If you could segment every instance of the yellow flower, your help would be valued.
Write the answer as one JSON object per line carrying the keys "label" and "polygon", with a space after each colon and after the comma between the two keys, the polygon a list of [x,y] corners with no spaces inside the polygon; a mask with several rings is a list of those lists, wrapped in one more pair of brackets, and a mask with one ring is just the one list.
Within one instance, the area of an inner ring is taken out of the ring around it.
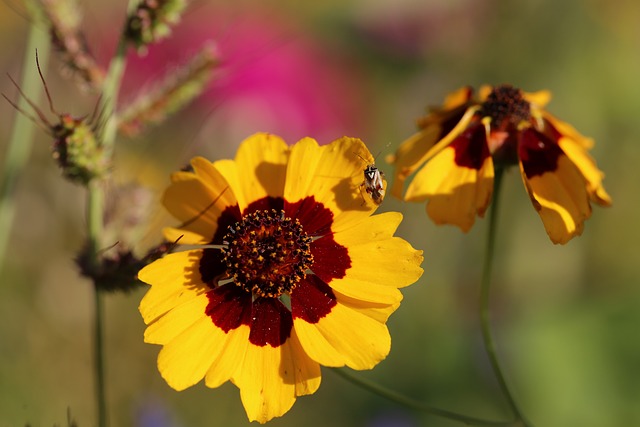
{"label": "yellow flower", "polygon": [[158,358],[158,370],[170,386],[180,391],[204,379],[207,386],[213,388],[231,380],[238,388],[249,419],[263,423],[290,410],[297,396],[315,393],[321,383],[320,365],[334,367],[347,366],[358,370],[371,369],[389,353],[390,337],[385,322],[403,298],[398,288],[413,284],[421,275],[422,251],[415,250],[404,240],[393,235],[402,218],[400,213],[390,212],[371,216],[378,205],[361,191],[364,161],[373,163],[373,158],[361,140],[345,137],[322,147],[308,137],[289,147],[281,138],[267,134],[257,134],[242,142],[235,159],[210,162],[202,157],[191,160],[193,172],[176,172],[164,196],[164,206],[184,225],[165,230],[165,238],[184,244],[209,246],[170,254],[139,271],[139,278],[152,286],[139,306],[146,325],[145,342],[163,345]]}
{"label": "yellow flower", "polygon": [[593,141],[581,135],[570,125],[557,119],[543,109],[550,98],[549,92],[526,93],[509,85],[483,86],[476,99],[470,86],[460,89],[447,97],[442,108],[432,110],[418,122],[420,131],[405,141],[388,161],[396,165],[394,184],[390,193],[400,198],[407,177],[417,171],[404,196],[406,201],[423,201],[428,199],[427,214],[438,224],[455,224],[465,232],[473,225],[476,215],[482,217],[490,202],[493,188],[494,169],[518,165],[527,191],[551,240],[563,244],[582,232],[584,222],[591,214],[590,202],[609,207],[611,201],[602,184],[603,175],[587,152],[593,145]]}

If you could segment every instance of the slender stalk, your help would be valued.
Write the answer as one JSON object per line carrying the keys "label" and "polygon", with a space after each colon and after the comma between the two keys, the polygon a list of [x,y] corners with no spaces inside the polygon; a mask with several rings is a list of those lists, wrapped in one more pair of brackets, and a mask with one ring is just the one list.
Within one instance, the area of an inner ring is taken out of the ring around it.
{"label": "slender stalk", "polygon": [[94,328],[95,362],[96,397],[98,413],[98,427],[107,427],[107,405],[105,380],[104,365],[104,357],[103,344],[104,340],[103,325],[103,296],[102,292],[96,289],[94,294],[95,314]]}
{"label": "slender stalk", "polygon": [[489,309],[489,296],[497,226],[497,215],[499,204],[499,196],[503,173],[503,169],[499,168],[495,170],[494,185],[494,189],[492,199],[492,206],[490,210],[487,239],[481,281],[480,308],[479,312],[483,343],[493,371],[502,392],[515,416],[521,421],[524,426],[531,426],[531,422],[527,421],[509,389],[497,358],[495,347],[490,328]]}
{"label": "slender stalk", "polygon": [[496,421],[481,419],[460,414],[450,411],[432,407],[398,393],[385,387],[355,376],[344,369],[333,369],[332,371],[347,380],[371,392],[401,405],[424,413],[459,422],[466,425],[493,427],[502,427],[515,426],[514,421]]}
{"label": "slender stalk", "polygon": [[[104,359],[103,316],[103,307],[102,294],[101,290],[94,286],[94,358],[95,380],[97,415],[98,427],[107,427],[107,412]],[[87,198],[88,251],[91,256],[91,269],[96,272],[99,267],[99,261],[98,252],[101,246],[100,237],[102,233],[103,223],[103,195],[99,183],[93,182],[89,184]]]}
{"label": "slender stalk", "polygon": [[[14,195],[17,179],[25,164],[31,151],[33,138],[34,126],[28,117],[16,111],[16,116],[8,144],[4,165],[1,170],[0,187],[0,270],[3,263],[15,213]],[[31,23],[27,37],[27,46],[22,68],[22,76],[20,84],[23,92],[35,102],[43,92],[41,82],[35,66],[35,53],[38,48],[39,63],[44,71],[47,67],[50,49],[48,33],[42,29],[42,12],[40,8],[28,2],[31,19]],[[25,99],[21,97],[17,102],[18,107],[24,111],[29,111],[30,107]]]}
{"label": "slender stalk", "polygon": [[[107,118],[102,137],[102,143],[109,156],[112,154],[117,132],[117,123],[116,108],[120,83],[126,67],[126,55],[128,44],[124,35],[125,28],[124,27],[118,43],[115,54],[110,63],[109,69],[104,84],[103,93],[105,101],[104,109],[107,114]],[[127,7],[127,15],[136,8],[140,0],[129,0]]]}
{"label": "slender stalk", "polygon": [[[116,52],[111,61],[104,85],[103,92],[105,103],[104,109],[107,115],[107,119],[101,139],[102,143],[109,158],[113,158],[113,152],[117,131],[117,120],[115,112],[117,101],[118,93],[125,68],[127,47],[123,36],[121,36]],[[102,291],[94,284],[95,295],[94,299],[95,309],[94,333],[95,373],[98,427],[107,427],[107,406],[105,378],[104,336],[103,327],[103,298]],[[99,252],[102,247],[101,238],[103,234],[104,220],[104,194],[101,182],[93,182],[88,185],[87,202],[87,226],[89,251],[92,265],[96,272],[99,267]],[[129,0],[127,11],[131,10],[137,4],[137,0]]]}

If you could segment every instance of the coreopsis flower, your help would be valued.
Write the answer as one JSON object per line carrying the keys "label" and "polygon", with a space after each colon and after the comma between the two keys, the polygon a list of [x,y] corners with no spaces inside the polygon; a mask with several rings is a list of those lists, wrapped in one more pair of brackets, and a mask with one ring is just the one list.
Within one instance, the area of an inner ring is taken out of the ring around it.
{"label": "coreopsis flower", "polygon": [[391,341],[385,320],[397,309],[403,296],[398,289],[413,283],[421,276],[422,254],[404,240],[393,235],[402,218],[396,211],[372,216],[378,205],[361,189],[364,164],[374,159],[360,139],[342,138],[322,147],[308,137],[289,147],[281,138],[267,134],[257,134],[242,142],[235,159],[212,162],[200,157],[191,161],[192,171],[175,172],[163,198],[164,204],[172,215],[184,222],[180,227],[165,229],[165,238],[192,249],[167,255],[141,270],[138,278],[152,286],[139,306],[146,325],[145,342],[163,345],[158,358],[158,370],[170,386],[180,391],[201,381],[214,389],[229,380],[238,387],[248,418],[263,423],[288,411],[299,396],[315,393],[321,382],[320,365],[334,367],[347,366],[358,370],[371,369],[388,355]]}
{"label": "coreopsis flower", "polygon": [[427,214],[438,224],[455,224],[465,232],[473,225],[476,215],[482,217],[490,202],[493,189],[495,169],[518,165],[526,189],[552,242],[563,244],[582,232],[584,222],[591,214],[591,202],[608,207],[612,201],[602,185],[604,175],[587,152],[593,145],[593,141],[577,132],[572,126],[556,118],[543,109],[551,97],[548,91],[527,93],[509,85],[482,86],[476,99],[471,88],[466,86],[449,95],[441,108],[434,108],[418,122],[420,131],[405,141],[388,160],[396,166],[394,183],[390,193],[401,198],[406,178],[418,170],[403,196],[407,201],[423,201],[427,199]]}

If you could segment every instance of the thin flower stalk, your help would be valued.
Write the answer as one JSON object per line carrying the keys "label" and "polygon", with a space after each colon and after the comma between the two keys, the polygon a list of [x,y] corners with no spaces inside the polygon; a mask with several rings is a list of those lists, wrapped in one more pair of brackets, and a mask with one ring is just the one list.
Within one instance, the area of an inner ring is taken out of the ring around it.
{"label": "thin flower stalk", "polygon": [[[101,142],[105,150],[105,154],[108,159],[112,158],[117,129],[115,109],[119,89],[125,66],[126,43],[124,37],[121,37],[114,57],[111,62],[103,87],[104,107],[107,116],[101,137]],[[107,427],[107,403],[105,379],[103,315],[102,293],[98,287],[94,285],[94,346],[97,411],[97,427]],[[99,263],[99,251],[103,248],[101,239],[104,231],[104,190],[101,182],[93,182],[88,186],[87,201],[87,225],[88,259],[89,265],[97,267]],[[129,0],[128,10],[132,10],[135,5],[135,0]]]}
{"label": "thin flower stalk", "polygon": [[525,426],[533,426],[523,414],[508,385],[499,363],[496,352],[494,342],[492,337],[490,324],[489,293],[491,281],[495,244],[497,229],[497,219],[499,203],[499,195],[504,169],[500,167],[495,170],[493,197],[493,201],[489,216],[486,247],[484,256],[479,306],[480,323],[484,347],[490,362],[493,371],[500,388],[507,401],[510,408],[517,418]]}
{"label": "thin flower stalk", "polygon": [[485,427],[508,427],[516,425],[517,420],[509,421],[493,421],[465,415],[435,407],[429,406],[380,385],[356,376],[344,369],[334,369],[333,372],[350,382],[360,387],[400,405],[423,413],[458,422],[467,425]]}

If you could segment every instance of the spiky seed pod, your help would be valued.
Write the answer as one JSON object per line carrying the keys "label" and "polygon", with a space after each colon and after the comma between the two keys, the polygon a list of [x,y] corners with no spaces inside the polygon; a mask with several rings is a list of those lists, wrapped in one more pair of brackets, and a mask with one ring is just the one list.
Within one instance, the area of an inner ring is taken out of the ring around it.
{"label": "spiky seed pod", "polygon": [[103,177],[108,171],[109,163],[103,148],[96,135],[96,129],[94,124],[88,123],[84,118],[74,118],[67,114],[59,115],[60,123],[51,127],[51,133],[54,138],[53,149],[53,156],[62,170],[65,178],[82,185],[86,185],[93,180]]}
{"label": "spiky seed pod", "polygon": [[54,139],[52,146],[53,156],[63,171],[63,175],[69,180],[87,186],[91,180],[102,178],[109,170],[109,158],[105,152],[104,148],[98,137],[100,133],[100,115],[98,111],[99,101],[90,117],[75,118],[66,113],[60,114],[54,109],[52,99],[41,71],[36,51],[36,63],[39,75],[44,87],[51,113],[57,116],[59,123],[51,124],[45,115],[24,93],[18,84],[9,76],[11,81],[36,114],[37,118],[23,110],[15,103],[3,94],[9,103],[21,113],[28,117]]}

